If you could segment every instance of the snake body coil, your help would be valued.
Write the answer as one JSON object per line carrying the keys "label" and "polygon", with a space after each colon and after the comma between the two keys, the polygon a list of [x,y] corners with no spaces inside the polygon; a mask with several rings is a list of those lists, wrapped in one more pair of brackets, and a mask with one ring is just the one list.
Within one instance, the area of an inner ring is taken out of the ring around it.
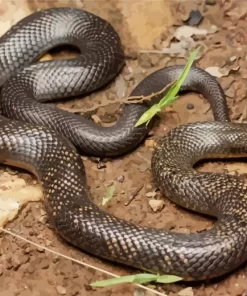
{"label": "snake body coil", "polygon": [[[108,82],[118,73],[123,65],[123,54],[119,37],[110,25],[95,15],[77,9],[59,8],[36,13],[22,20],[0,39],[0,55],[1,107],[2,115],[0,119],[0,161],[7,164],[24,167],[36,174],[43,187],[48,214],[59,234],[74,245],[95,255],[138,268],[160,273],[169,273],[181,276],[186,280],[211,278],[230,272],[247,259],[247,188],[246,183],[234,176],[197,172],[193,170],[193,165],[200,159],[212,157],[243,156],[247,154],[246,125],[230,123],[225,98],[222,90],[214,78],[204,71],[193,66],[181,89],[199,91],[208,99],[213,110],[216,122],[204,122],[185,125],[176,128],[170,132],[159,142],[152,159],[152,171],[160,187],[167,197],[184,207],[203,213],[215,216],[219,219],[212,229],[201,233],[187,234],[176,233],[139,226],[117,218],[105,212],[91,202],[87,188],[84,166],[74,146],[83,151],[98,155],[116,155],[133,149],[145,136],[147,132],[146,127],[134,128],[135,123],[147,108],[144,104],[125,105],[123,115],[114,127],[103,128],[81,117],[43,104],[56,98],[87,93],[96,89]],[[173,66],[155,72],[141,82],[133,91],[131,95],[148,95],[161,89],[180,75],[182,66]],[[53,61],[30,64],[46,50],[63,43],[73,44],[80,49],[81,54],[78,58],[62,61]]]}

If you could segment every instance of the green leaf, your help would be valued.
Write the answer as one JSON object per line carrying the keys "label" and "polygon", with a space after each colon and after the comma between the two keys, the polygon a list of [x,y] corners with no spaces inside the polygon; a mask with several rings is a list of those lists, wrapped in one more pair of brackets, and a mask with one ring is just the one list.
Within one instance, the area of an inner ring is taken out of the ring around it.
{"label": "green leaf", "polygon": [[115,189],[116,185],[115,181],[111,186],[107,187],[106,192],[105,198],[104,196],[102,202],[103,207],[113,196]]}
{"label": "green leaf", "polygon": [[177,276],[171,275],[158,275],[146,273],[142,273],[144,274],[129,275],[116,278],[106,279],[108,280],[97,281],[93,283],[89,284],[93,287],[103,287],[124,283],[133,283],[142,284],[155,281],[160,283],[164,283],[166,284],[176,282],[182,280],[182,278]]}
{"label": "green leaf", "polygon": [[170,89],[167,93],[165,97],[161,99],[159,103],[158,103],[160,107],[161,108],[165,106],[167,106],[167,102],[171,101],[169,100],[174,100],[174,98],[177,94],[184,81],[188,74],[193,63],[197,56],[199,50],[197,49],[190,54],[190,55],[189,59],[180,76],[176,82],[172,85]]}
{"label": "green leaf", "polygon": [[147,124],[148,124],[150,120],[151,120],[154,115],[160,111],[161,111],[161,109],[158,104],[155,104],[144,113],[143,114],[139,119],[135,125],[135,127],[136,127],[142,124],[147,122]]}
{"label": "green leaf", "polygon": [[169,90],[164,97],[160,100],[158,104],[155,104],[144,113],[140,118],[135,125],[135,127],[136,127],[147,122],[147,125],[151,119],[159,112],[161,111],[161,109],[167,106],[173,102],[178,98],[177,94],[184,81],[188,74],[192,65],[198,54],[199,50],[200,49],[195,49],[190,55],[189,59],[180,76],[177,81],[174,82]]}
{"label": "green leaf", "polygon": [[124,276],[116,278],[106,279],[108,280],[97,281],[93,283],[90,284],[91,286],[96,287],[104,287],[117,284],[124,283],[138,283],[140,284],[156,280],[157,276],[158,275],[148,274],[138,274],[136,275],[132,275]]}
{"label": "green leaf", "polygon": [[160,283],[166,283],[164,284],[173,283],[179,281],[181,281],[183,278],[177,276],[171,275],[160,275],[162,276],[158,276],[156,281]]}

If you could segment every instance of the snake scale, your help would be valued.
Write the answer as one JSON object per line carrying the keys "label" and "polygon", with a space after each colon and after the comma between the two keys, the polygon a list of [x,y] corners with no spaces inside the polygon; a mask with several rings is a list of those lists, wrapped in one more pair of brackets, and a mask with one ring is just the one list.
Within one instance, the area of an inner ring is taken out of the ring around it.
{"label": "snake scale", "polygon": [[[60,235],[70,243],[96,256],[144,270],[181,276],[186,280],[199,280],[213,278],[230,272],[247,260],[247,185],[242,179],[225,174],[198,172],[193,169],[194,164],[201,159],[217,157],[247,156],[247,127],[243,124],[230,122],[224,93],[217,81],[206,72],[193,66],[181,89],[199,91],[210,103],[214,114],[215,122],[198,122],[180,126],[172,130],[160,140],[153,154],[151,167],[155,180],[165,196],[183,207],[202,213],[217,217],[217,221],[211,229],[199,233],[185,234],[139,226],[117,218],[101,209],[91,201],[87,186],[85,169],[78,150],[99,156],[114,155],[126,153],[137,146],[143,139],[149,130],[145,125],[135,128],[134,124],[148,107],[144,104],[133,104],[124,106],[122,116],[114,126],[106,128],[98,125],[82,117],[50,106],[43,103],[55,99],[87,94],[103,86],[115,77],[124,65],[124,55],[119,37],[111,25],[99,17],[83,10],[68,8],[55,8],[34,13],[14,25],[0,40],[0,81],[1,85],[0,150],[0,162],[27,169],[36,175],[43,187],[46,208],[51,221]],[[130,95],[148,95],[161,89],[180,75],[183,66],[174,66],[161,69],[151,74],[137,85]],[[39,62],[36,61],[43,53],[60,44],[71,44],[79,48],[81,54],[74,59]]]}

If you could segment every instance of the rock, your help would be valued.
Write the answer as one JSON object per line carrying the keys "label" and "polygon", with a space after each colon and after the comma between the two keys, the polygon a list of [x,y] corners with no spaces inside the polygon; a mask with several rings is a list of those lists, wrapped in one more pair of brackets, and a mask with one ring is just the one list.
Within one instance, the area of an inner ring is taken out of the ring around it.
{"label": "rock", "polygon": [[101,121],[100,117],[96,114],[92,115],[91,117],[96,124],[97,122],[97,124],[101,123]]}
{"label": "rock", "polygon": [[198,10],[192,10],[190,13],[189,17],[186,21],[186,24],[190,26],[196,26],[200,24],[200,23],[203,19],[203,17],[200,11]]}
{"label": "rock", "polygon": [[37,251],[41,253],[45,252],[44,248],[40,247],[37,247]]}
{"label": "rock", "polygon": [[228,72],[224,69],[222,69],[216,66],[211,66],[213,67],[209,67],[204,70],[206,71],[210,74],[215,77],[220,78],[224,76],[227,76]]}
{"label": "rock", "polygon": [[55,265],[58,261],[59,263],[60,258],[56,256],[56,257],[53,258],[52,261]]}
{"label": "rock", "polygon": [[45,224],[46,224],[48,220],[48,216],[40,216],[38,219],[39,222],[44,225]]}
{"label": "rock", "polygon": [[66,288],[59,285],[57,286],[56,287],[57,292],[61,295],[66,295]]}
{"label": "rock", "polygon": [[231,58],[230,56],[230,61],[233,62],[238,58],[236,56],[232,56]]}
{"label": "rock", "polygon": [[28,254],[33,250],[29,247],[28,247],[23,251],[27,254]]}
{"label": "rock", "polygon": [[[190,26],[185,25],[177,28],[175,32],[175,38],[178,40],[185,41],[181,39],[184,39],[189,40],[189,37],[191,37],[195,35],[206,35],[208,34],[208,30],[204,29],[201,29]],[[181,43],[180,48],[185,46],[183,43]]]}
{"label": "rock", "polygon": [[117,177],[117,181],[121,183],[123,183],[125,179],[126,178],[122,175],[121,175]]}
{"label": "rock", "polygon": [[190,110],[194,109],[194,105],[190,103],[187,104],[187,109]]}
{"label": "rock", "polygon": [[163,200],[159,200],[151,199],[149,202],[149,204],[153,211],[156,212],[162,210],[165,204]]}

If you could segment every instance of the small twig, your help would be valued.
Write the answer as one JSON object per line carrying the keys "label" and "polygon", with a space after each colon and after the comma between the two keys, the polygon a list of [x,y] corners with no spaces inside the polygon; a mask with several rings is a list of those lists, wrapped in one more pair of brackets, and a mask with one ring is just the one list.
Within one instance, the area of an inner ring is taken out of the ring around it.
{"label": "small twig", "polygon": [[[168,84],[161,90],[155,93],[153,93],[147,96],[139,95],[141,96],[130,96],[114,102],[112,103],[129,104],[134,104],[141,103],[145,102],[150,101],[155,97],[164,93],[170,86],[174,84],[175,81],[172,81],[172,82]],[[69,108],[63,105],[60,105],[59,108],[61,108],[63,110],[73,113],[78,113],[91,112],[97,110],[98,108],[107,106],[113,102],[102,102],[104,103],[100,103],[95,106],[87,108],[85,107],[77,108]]]}
{"label": "small twig", "polygon": [[139,193],[143,187],[145,185],[140,185],[140,186],[136,188],[134,192],[129,195],[128,199],[129,200],[125,202],[125,206],[128,206],[136,197]]}
{"label": "small twig", "polygon": [[154,97],[165,93],[165,91],[166,91],[174,84],[176,80],[174,80],[159,91],[151,94],[147,96],[142,96],[144,95],[138,96],[130,96],[126,98],[123,99],[123,102],[127,104],[138,103],[142,103],[147,101],[151,101]]}

